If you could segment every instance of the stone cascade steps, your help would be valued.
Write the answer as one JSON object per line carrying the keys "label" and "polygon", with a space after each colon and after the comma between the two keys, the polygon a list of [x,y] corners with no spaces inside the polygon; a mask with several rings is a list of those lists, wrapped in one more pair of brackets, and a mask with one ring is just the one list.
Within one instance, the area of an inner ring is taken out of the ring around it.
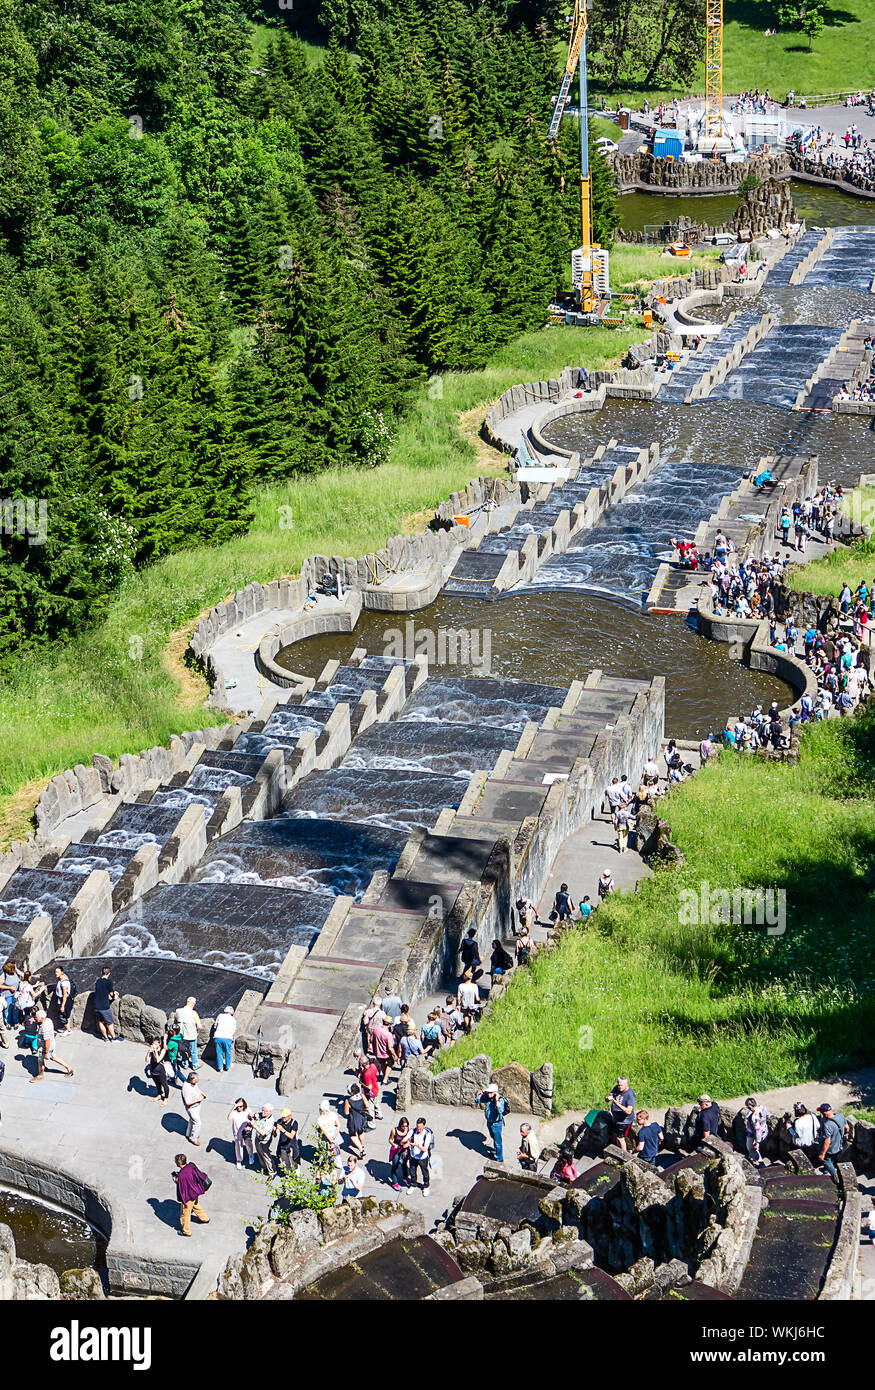
{"label": "stone cascade steps", "polygon": [[843,389],[851,390],[869,377],[872,361],[872,351],[867,352],[863,345],[866,337],[875,335],[875,319],[869,320],[854,320],[827,357],[807,381],[797,397],[795,404],[796,410],[831,410],[836,395]]}
{"label": "stone cascade steps", "polygon": [[738,482],[738,470],[731,466],[707,465],[691,460],[676,462],[664,458],[657,469],[603,516],[598,526],[573,539],[567,550],[547,561],[531,582],[531,587],[608,594],[637,607],[651,602],[651,591],[661,566],[672,557],[671,537],[690,536],[697,525],[717,507],[721,499]]}
{"label": "stone cascade steps", "polygon": [[833,285],[865,292],[870,290],[875,274],[875,228],[858,226],[837,228],[828,248],[804,278],[804,284],[814,286],[826,286]]}
{"label": "stone cascade steps", "polygon": [[739,314],[717,336],[706,339],[688,361],[675,368],[668,381],[657,393],[656,400],[661,403],[683,403],[706,372],[715,366],[735,345],[741,341],[758,321],[755,315]]}
{"label": "stone cascade steps", "polygon": [[738,1301],[813,1300],[820,1294],[837,1233],[840,1207],[837,1190],[830,1177],[819,1174],[793,1174],[784,1169],[760,1169],[764,1199],[746,1268],[735,1296]]}
{"label": "stone cascade steps", "polygon": [[795,404],[800,388],[811,371],[829,355],[841,336],[841,329],[816,325],[778,324],[726,378],[709,393],[709,400],[743,400],[792,408]]}
{"label": "stone cascade steps", "polygon": [[769,288],[782,287],[791,285],[791,277],[800,265],[824,239],[824,228],[809,228],[803,234],[771,269],[769,275]]}

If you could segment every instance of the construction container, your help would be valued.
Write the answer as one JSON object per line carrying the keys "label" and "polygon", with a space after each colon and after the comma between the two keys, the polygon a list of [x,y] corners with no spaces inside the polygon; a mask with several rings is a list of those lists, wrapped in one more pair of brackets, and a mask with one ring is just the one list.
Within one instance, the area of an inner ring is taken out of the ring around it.
{"label": "construction container", "polygon": [[675,132],[659,129],[654,132],[653,155],[658,158],[671,158],[676,160],[681,158],[683,151],[683,137]]}

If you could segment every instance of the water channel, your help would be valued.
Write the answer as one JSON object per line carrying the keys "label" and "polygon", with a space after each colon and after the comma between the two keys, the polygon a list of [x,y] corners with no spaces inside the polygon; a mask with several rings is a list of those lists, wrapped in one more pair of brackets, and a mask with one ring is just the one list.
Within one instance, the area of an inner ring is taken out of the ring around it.
{"label": "water channel", "polygon": [[[867,225],[855,232],[847,220],[832,252],[801,286],[775,285],[742,304],[738,327],[727,332],[726,345],[767,312],[774,316],[775,328],[707,400],[683,405],[684,392],[665,387],[656,402],[609,399],[601,411],[562,419],[548,431],[551,442],[586,459],[613,438],[621,442],[621,453],[660,442],[660,463],[645,482],[564,553],[546,563],[531,583],[495,603],[444,591],[433,605],[415,615],[408,655],[418,651],[416,633],[447,628],[479,634],[480,651],[489,642],[489,665],[478,673],[559,685],[598,667],[610,675],[638,678],[666,677],[666,730],[676,737],[696,737],[721,725],[729,714],[775,698],[786,706],[792,693],[779,681],[741,666],[724,648],[699,639],[692,625],[680,614],[644,614],[640,609],[661,561],[671,557],[670,536],[692,533],[764,453],[819,456],[819,478],[852,485],[870,464],[873,450],[872,422],[867,418],[790,409],[806,379],[826,357],[852,319],[875,316],[875,299],[861,287],[875,272],[875,241]],[[404,616],[364,612],[353,635],[314,638],[287,649],[276,658],[283,667],[316,677],[329,658],[345,661],[356,646],[375,652],[395,651]],[[584,467],[562,492],[575,495],[552,506],[568,506],[617,464],[609,454],[603,463]],[[538,529],[551,523],[550,503],[514,529]],[[485,539],[481,552],[501,552],[520,541],[497,535]],[[834,222],[850,199],[827,189]],[[703,317],[725,321],[729,303],[704,311]]]}

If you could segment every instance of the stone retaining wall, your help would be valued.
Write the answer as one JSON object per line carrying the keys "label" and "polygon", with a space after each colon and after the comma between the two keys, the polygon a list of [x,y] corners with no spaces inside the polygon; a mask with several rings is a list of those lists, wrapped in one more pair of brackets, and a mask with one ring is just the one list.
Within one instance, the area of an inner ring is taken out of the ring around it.
{"label": "stone retaining wall", "polygon": [[[704,398],[734,370],[739,366],[744,357],[754,349],[771,330],[775,322],[774,316],[766,312],[757,324],[753,325],[743,339],[733,345],[708,371],[704,372],[685,397],[685,403]],[[730,321],[736,316],[732,314]]]}
{"label": "stone retaining wall", "polygon": [[621,190],[669,191],[675,194],[717,194],[737,191],[743,179],[753,172],[762,182],[770,178],[785,178],[789,176],[791,165],[788,156],[782,153],[771,157],[751,159],[732,165],[706,160],[696,163],[658,158],[649,153],[613,153],[608,158]]}

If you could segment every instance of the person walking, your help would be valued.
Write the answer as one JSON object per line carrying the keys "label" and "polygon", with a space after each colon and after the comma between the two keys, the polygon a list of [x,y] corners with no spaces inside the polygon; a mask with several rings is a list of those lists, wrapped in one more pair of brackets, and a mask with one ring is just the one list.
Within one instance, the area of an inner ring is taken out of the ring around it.
{"label": "person walking", "polygon": [[600,902],[604,901],[608,896],[615,893],[616,887],[614,879],[610,870],[607,870],[602,873],[597,883],[597,895]]}
{"label": "person walking", "polygon": [[401,1178],[408,1189],[411,1185],[410,1160],[410,1151],[412,1135],[409,1119],[403,1115],[389,1134],[389,1145],[390,1182],[396,1191],[401,1190]]}
{"label": "person walking", "polygon": [[833,1181],[838,1183],[838,1174],[835,1164],[845,1145],[845,1133],[847,1122],[843,1115],[834,1111],[830,1103],[824,1102],[818,1108],[818,1113],[821,1117],[820,1150],[816,1157]]}
{"label": "person walking", "polygon": [[381,1103],[379,1072],[375,1059],[371,1054],[361,1058],[356,1070],[363,1094],[371,1104],[374,1117],[378,1121],[383,1119]]}
{"label": "person walking", "polygon": [[478,1100],[478,1104],[483,1106],[486,1125],[493,1142],[496,1162],[503,1163],[503,1129],[509,1106],[505,1098],[500,1095],[498,1085],[494,1082],[489,1084]]}
{"label": "person walking", "polygon": [[434,1144],[434,1133],[428,1126],[424,1117],[418,1117],[411,1136],[410,1148],[411,1186],[417,1187],[417,1172],[422,1174],[422,1196],[428,1195],[430,1187],[430,1167]]}
{"label": "person walking", "polygon": [[209,1224],[210,1219],[200,1204],[200,1199],[211,1185],[211,1180],[182,1154],[177,1154],[175,1158],[177,1170],[174,1175],[180,1210],[180,1236],[191,1237],[191,1219],[193,1215],[201,1224]]}
{"label": "person walking", "polygon": [[244,1165],[244,1154],[249,1160],[254,1160],[254,1150],[251,1129],[252,1113],[245,1098],[238,1097],[229,1111],[227,1118],[230,1124],[233,1142],[236,1167],[240,1170]]}
{"label": "person walking", "polygon": [[55,1001],[59,1019],[58,1035],[63,1036],[70,1032],[69,1020],[72,1009],[73,999],[73,994],[71,982],[62,967],[58,966],[55,970],[56,983],[54,989]]}
{"label": "person walking", "polygon": [[193,1070],[189,1074],[181,1089],[182,1102],[188,1117],[186,1137],[193,1146],[200,1146],[201,1118],[201,1105],[206,1098],[198,1083],[198,1072]]}
{"label": "person walking", "polygon": [[149,1045],[145,1058],[145,1072],[153,1081],[156,1087],[156,1095],[153,1099],[153,1103],[159,1102],[163,1105],[167,1104],[169,1097],[169,1090],[167,1074],[164,1059],[166,1052],[166,1045],[164,1039],[160,1038],[152,1041]]}
{"label": "person walking", "polygon": [[184,1007],[176,1011],[176,1016],[181,1032],[183,1045],[181,1049],[183,1056],[181,1060],[185,1060],[184,1055],[187,1049],[189,1064],[194,1071],[198,1071],[198,1060],[197,1039],[200,1019],[195,1010],[196,999],[192,996],[187,999]]}
{"label": "person walking", "polygon": [[47,1015],[43,1009],[36,1011],[35,1017],[38,1029],[37,1036],[37,1051],[38,1073],[36,1077],[31,1078],[31,1084],[44,1079],[45,1069],[52,1060],[63,1069],[67,1077],[72,1078],[74,1074],[74,1069],[55,1053],[55,1030],[53,1022]]}
{"label": "person walking", "polygon": [[369,1118],[369,1110],[368,1103],[363,1096],[358,1082],[352,1082],[348,1089],[348,1093],[344,1101],[344,1114],[347,1119],[347,1134],[350,1146],[354,1153],[363,1160],[366,1156],[366,1152],[362,1136],[366,1130]]}
{"label": "person walking", "polygon": [[574,910],[567,883],[563,882],[555,895],[551,918],[561,925],[571,923],[574,914]]}
{"label": "person walking", "polygon": [[227,1005],[216,1019],[213,1036],[216,1049],[216,1062],[218,1071],[229,1071],[231,1066],[233,1042],[237,1029],[237,1022],[232,1005]]}
{"label": "person walking", "polygon": [[100,1035],[107,1041],[124,1041],[114,1033],[114,1016],[112,1012],[112,1002],[120,997],[111,978],[111,967],[104,966],[99,977],[94,984],[92,1004]]}
{"label": "person walking", "polygon": [[395,1042],[394,1034],[387,1024],[386,1020],[387,1016],[381,1013],[378,1021],[371,1032],[371,1049],[374,1055],[380,1074],[380,1082],[384,1085],[387,1072],[392,1065],[399,1066],[400,1058]]}
{"label": "person walking", "polygon": [[480,1011],[480,997],[479,988],[468,971],[458,988],[457,997],[458,1005],[462,1015],[464,1032],[470,1033],[474,1022]]}

